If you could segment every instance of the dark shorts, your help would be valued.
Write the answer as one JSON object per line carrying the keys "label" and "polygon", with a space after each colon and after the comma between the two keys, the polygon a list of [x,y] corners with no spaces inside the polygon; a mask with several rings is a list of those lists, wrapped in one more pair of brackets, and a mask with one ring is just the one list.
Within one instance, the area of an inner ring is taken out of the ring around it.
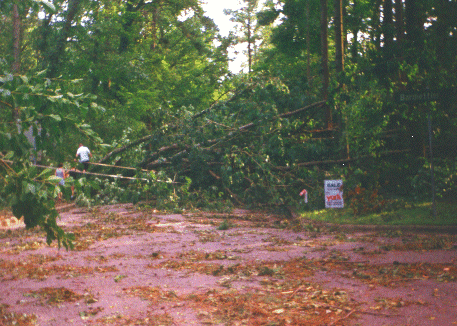
{"label": "dark shorts", "polygon": [[85,161],[87,162],[79,162],[82,164],[84,172],[85,171],[87,171],[89,166],[89,161]]}

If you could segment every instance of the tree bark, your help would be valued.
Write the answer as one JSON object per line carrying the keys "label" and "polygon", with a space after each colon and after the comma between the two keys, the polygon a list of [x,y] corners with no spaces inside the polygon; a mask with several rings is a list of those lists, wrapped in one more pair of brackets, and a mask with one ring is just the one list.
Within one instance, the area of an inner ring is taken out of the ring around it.
{"label": "tree bark", "polygon": [[415,50],[415,56],[419,57],[422,51],[423,47],[422,37],[423,25],[419,16],[418,15],[418,8],[416,0],[405,0],[405,6],[406,36],[408,43],[408,47],[412,49],[413,47]]}
{"label": "tree bark", "polygon": [[[19,73],[21,68],[21,18],[19,14],[18,5],[15,3],[13,6],[13,57],[12,72],[15,74]],[[13,105],[12,110],[12,118],[16,121],[19,117],[19,108]]]}
{"label": "tree bark", "polygon": [[[322,94],[322,100],[327,102],[328,96],[329,80],[328,53],[328,13],[327,0],[320,0],[321,8],[321,23],[320,21],[321,29],[321,64],[323,77]],[[326,127],[330,129],[332,126],[332,119],[330,106],[326,105],[324,111],[325,121]]]}
{"label": "tree bark", "polygon": [[391,52],[394,35],[393,17],[393,13],[392,0],[384,0],[383,11],[383,24],[384,44],[385,48],[388,53]]}
{"label": "tree bark", "polygon": [[335,53],[336,59],[336,71],[339,73],[344,70],[344,40],[343,33],[344,35],[343,22],[343,0],[334,0],[335,13],[334,17],[335,33],[335,43],[336,49]]}
{"label": "tree bark", "polygon": [[247,29],[248,49],[248,72],[251,73],[252,69],[252,25],[252,19],[250,9],[248,9],[248,18]]}
{"label": "tree bark", "polygon": [[51,77],[57,77],[60,66],[60,62],[66,47],[67,41],[70,34],[71,25],[74,20],[80,6],[81,0],[70,0],[68,5],[68,9],[66,19],[55,48],[53,52],[51,53],[49,62],[50,64],[48,76]]}
{"label": "tree bark", "polygon": [[307,22],[306,29],[307,59],[307,76],[308,88],[310,92],[312,87],[311,82],[312,82],[311,75],[311,64],[310,39],[310,1],[312,0],[307,0],[306,9],[306,16]]}
{"label": "tree bark", "polygon": [[373,39],[373,42],[378,50],[381,48],[381,30],[380,26],[381,18],[381,8],[380,8],[383,1],[384,0],[376,0],[376,1],[373,14],[373,30],[371,34],[371,38]]}
{"label": "tree bark", "polygon": [[124,19],[122,25],[123,30],[120,36],[119,53],[123,53],[127,50],[130,45],[130,39],[129,34],[133,25],[135,21],[135,16],[132,14],[142,9],[145,5],[145,0],[140,0],[136,6],[133,5],[132,1],[128,1],[126,7],[126,13],[124,13],[123,18]]}
{"label": "tree bark", "polygon": [[113,156],[117,154],[121,153],[135,146],[145,142],[153,137],[153,135],[148,135],[146,136],[141,138],[122,147],[114,150],[109,153],[99,161],[99,163],[103,163],[105,162]]}
{"label": "tree bark", "polygon": [[402,43],[404,36],[404,29],[403,4],[403,0],[395,0],[395,35],[398,43]]}
{"label": "tree bark", "polygon": [[[353,25],[352,35],[352,39],[350,48],[351,58],[353,63],[357,63],[358,51],[359,49],[358,40],[359,26],[353,22],[354,27]],[[354,0],[352,5],[353,9],[353,14],[354,16],[356,12],[357,14],[358,0]],[[358,18],[356,16],[354,20]]]}
{"label": "tree bark", "polygon": [[13,74],[14,73],[19,73],[21,69],[21,18],[19,14],[18,5],[14,3],[13,8],[13,55],[14,61],[12,67]]}

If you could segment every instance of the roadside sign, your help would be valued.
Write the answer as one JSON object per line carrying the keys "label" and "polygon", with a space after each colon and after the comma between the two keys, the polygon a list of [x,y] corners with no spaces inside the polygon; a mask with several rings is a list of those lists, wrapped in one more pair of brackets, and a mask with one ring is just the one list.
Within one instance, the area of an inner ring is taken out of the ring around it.
{"label": "roadside sign", "polygon": [[448,99],[457,94],[457,88],[447,88],[445,89],[439,89],[431,90],[429,89],[414,91],[397,92],[395,95],[395,102],[402,104],[421,103],[433,101],[439,101],[444,99]]}
{"label": "roadside sign", "polygon": [[326,180],[324,181],[325,203],[325,207],[328,208],[344,208],[343,191],[343,181],[341,180]]}
{"label": "roadside sign", "polygon": [[[395,101],[400,104],[407,104],[422,103],[434,101],[453,101],[457,100],[457,87],[447,88],[437,89],[433,90],[427,89],[421,91],[403,92],[397,92],[395,95]],[[435,219],[436,217],[435,189],[434,173],[433,156],[432,133],[432,129],[431,114],[429,109],[428,111],[428,127],[429,137],[430,159],[431,183],[432,192],[433,212]]]}

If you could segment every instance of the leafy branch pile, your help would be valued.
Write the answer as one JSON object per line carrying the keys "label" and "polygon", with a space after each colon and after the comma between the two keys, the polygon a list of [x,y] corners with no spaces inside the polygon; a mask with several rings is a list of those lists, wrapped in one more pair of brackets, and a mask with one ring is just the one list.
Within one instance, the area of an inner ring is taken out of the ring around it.
{"label": "leafy branch pile", "polygon": [[[308,173],[296,164],[308,160],[310,152],[304,145],[307,137],[300,131],[313,121],[302,120],[303,116],[318,112],[325,103],[319,102],[289,113],[275,102],[274,93],[286,93],[288,88],[274,80],[260,80],[241,87],[242,91],[236,92],[227,100],[217,104],[206,110],[196,114],[184,107],[178,112],[176,120],[144,139],[146,148],[152,148],[138,165],[145,168],[163,171],[175,181],[182,184],[191,179],[190,190],[209,191],[219,198],[229,198],[237,204],[272,205],[286,205],[297,199],[299,191],[305,186],[315,186],[304,180]],[[313,141],[313,147],[321,151],[328,151],[324,146],[324,141]],[[107,155],[102,162],[107,160],[113,155]]]}

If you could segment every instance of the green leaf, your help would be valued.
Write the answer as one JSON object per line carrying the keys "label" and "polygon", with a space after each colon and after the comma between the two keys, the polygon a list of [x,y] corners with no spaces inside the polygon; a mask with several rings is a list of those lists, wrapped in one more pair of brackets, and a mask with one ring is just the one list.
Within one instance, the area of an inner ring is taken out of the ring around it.
{"label": "green leaf", "polygon": [[21,75],[20,77],[22,81],[26,84],[28,84],[29,80],[26,76]]}
{"label": "green leaf", "polygon": [[43,0],[32,0],[35,2],[42,5],[49,11],[51,12],[55,12],[56,10],[55,6],[51,3],[47,1]]}
{"label": "green leaf", "polygon": [[35,194],[36,192],[36,186],[34,184],[30,183],[26,183],[26,187],[23,188],[25,189],[24,193],[30,193]]}
{"label": "green leaf", "polygon": [[38,175],[37,174],[37,178],[40,178],[52,172],[53,170],[54,169],[47,168],[45,169]]}
{"label": "green leaf", "polygon": [[52,114],[48,116],[50,117],[57,121],[61,121],[61,117],[58,115]]}
{"label": "green leaf", "polygon": [[55,96],[49,96],[48,99],[52,102],[56,102],[58,100],[63,98],[63,96],[61,95],[57,95]]}
{"label": "green leaf", "polygon": [[57,184],[61,181],[61,178],[54,175],[52,175],[46,180],[49,181],[50,183]]}

